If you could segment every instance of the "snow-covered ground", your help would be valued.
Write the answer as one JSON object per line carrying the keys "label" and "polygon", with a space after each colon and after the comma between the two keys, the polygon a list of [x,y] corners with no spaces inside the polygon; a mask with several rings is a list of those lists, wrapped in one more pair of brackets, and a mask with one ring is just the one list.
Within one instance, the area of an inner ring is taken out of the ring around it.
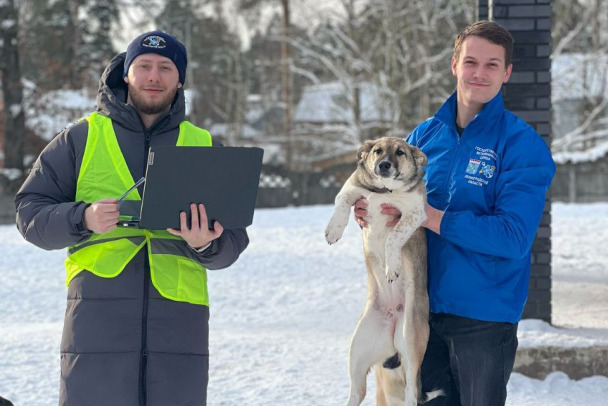
{"label": "snow-covered ground", "polygon": [[[211,312],[211,365],[208,402],[210,406],[328,406],[345,404],[348,390],[346,363],[349,340],[363,306],[366,278],[362,255],[360,232],[352,221],[342,241],[331,247],[324,242],[323,230],[333,211],[329,205],[303,208],[256,210],[254,225],[249,229],[251,244],[238,262],[230,269],[210,272]],[[51,406],[57,404],[59,371],[59,346],[65,302],[63,251],[45,252],[24,242],[13,226],[0,226],[0,395],[12,400],[16,406]],[[608,226],[608,204],[569,205],[553,204],[553,318],[556,328],[532,319],[520,323],[520,346],[556,345],[561,346],[608,345]],[[543,380],[530,379],[520,374],[513,374],[509,383],[507,405],[512,406],[604,406],[608,397],[608,377],[597,376],[575,381],[556,371]],[[374,380],[370,375],[368,396],[362,405],[371,406],[375,395]]]}

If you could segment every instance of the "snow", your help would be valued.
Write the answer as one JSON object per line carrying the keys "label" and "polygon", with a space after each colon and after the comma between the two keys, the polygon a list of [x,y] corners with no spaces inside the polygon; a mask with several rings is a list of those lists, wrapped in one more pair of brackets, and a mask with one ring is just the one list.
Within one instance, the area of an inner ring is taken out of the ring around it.
{"label": "snow", "polygon": [[[338,82],[330,82],[321,84],[305,86],[302,96],[295,109],[294,122],[323,123],[349,123],[354,121],[353,105],[352,85]],[[386,100],[387,95],[382,93],[382,89],[371,83],[360,83],[360,121],[365,122],[379,121],[384,122],[391,121],[392,115]]]}
{"label": "snow", "polygon": [[[366,292],[366,278],[359,228],[351,221],[342,240],[331,247],[324,242],[323,230],[332,213],[332,206],[313,206],[300,208],[258,209],[249,231],[251,243],[238,262],[229,269],[209,272],[211,309],[209,405],[218,406],[322,406],[345,404],[348,392],[347,359],[349,341],[364,303]],[[49,406],[57,404],[59,380],[59,347],[65,303],[63,251],[43,251],[23,241],[13,226],[0,226],[0,274],[4,275],[0,290],[0,394],[19,406]],[[520,324],[519,339],[521,347],[545,345],[572,347],[608,344],[608,252],[605,248],[608,237],[608,203],[570,205],[554,203],[552,208],[553,228],[553,327],[538,320],[525,320]],[[509,381],[507,406],[568,406],[573,405],[604,406],[608,397],[608,377],[594,376],[576,381],[557,370],[541,381],[514,373]],[[375,381],[371,374],[368,378],[368,395],[362,405],[374,405]]]}
{"label": "snow", "polygon": [[89,115],[91,111],[95,111],[95,95],[89,95],[89,91],[86,89],[75,90],[63,89],[52,91],[41,94],[34,83],[25,80],[24,87],[24,101],[26,121],[27,127],[40,137],[49,141],[56,135],[65,128],[67,123],[73,123],[86,115]]}
{"label": "snow", "polygon": [[563,53],[552,59],[552,65],[551,69],[552,73],[552,100],[554,103],[563,100],[581,99],[601,96],[608,97],[608,73],[606,68],[608,61],[608,55],[601,53],[591,53],[587,54],[579,53]]}
{"label": "snow", "polygon": [[0,29],[4,30],[4,31],[8,30],[13,27],[16,23],[16,21],[12,19],[5,19],[0,22]]}
{"label": "snow", "polygon": [[583,329],[571,328],[567,329],[554,327],[545,322],[540,320],[529,319],[521,322],[518,331],[519,348],[528,348],[542,346],[569,347],[608,346],[608,329]]}
{"label": "snow", "polygon": [[[220,123],[214,123],[209,127],[208,131],[214,136],[222,137],[225,139],[230,139],[230,134],[234,132],[237,127],[236,123],[232,124]],[[241,133],[239,138],[244,139],[250,139],[258,137],[261,134],[255,129],[247,124],[241,124]]]}
{"label": "snow", "polygon": [[[584,151],[567,151],[555,153],[553,155],[554,162],[557,164],[562,164],[571,163],[575,164],[583,162],[594,162],[604,158],[608,153],[608,140],[607,141],[599,142],[599,144]],[[608,130],[606,136],[608,137]]]}
{"label": "snow", "polygon": [[185,113],[187,116],[191,114],[192,106],[200,95],[198,91],[194,89],[184,89],[185,103]]}
{"label": "snow", "polygon": [[[22,170],[15,168],[2,168],[4,169],[0,169],[0,174],[6,176],[9,181],[12,181],[19,178],[22,174]],[[0,155],[0,159],[4,159],[4,153],[3,153],[1,154]]]}
{"label": "snow", "polygon": [[245,122],[251,124],[261,119],[265,112],[264,106],[264,102],[263,98],[261,94],[249,94],[247,97],[247,107],[245,113]]}
{"label": "snow", "polygon": [[10,105],[9,109],[11,117],[12,119],[20,114],[22,110],[22,106],[18,104],[13,104],[11,105]]}
{"label": "snow", "polygon": [[263,146],[264,151],[263,158],[263,165],[277,166],[285,163],[285,152],[281,145],[282,144],[276,144],[265,142]]}

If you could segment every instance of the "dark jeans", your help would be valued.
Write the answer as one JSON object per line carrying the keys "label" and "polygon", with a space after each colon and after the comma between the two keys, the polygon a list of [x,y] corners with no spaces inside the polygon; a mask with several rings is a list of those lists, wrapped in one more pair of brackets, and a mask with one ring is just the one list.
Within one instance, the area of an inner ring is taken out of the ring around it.
{"label": "dark jeans", "polygon": [[430,336],[421,371],[422,387],[424,393],[435,389],[442,389],[446,394],[424,404],[426,406],[504,406],[506,399],[506,387],[513,367],[517,346],[517,324],[502,322],[487,322],[446,314],[430,314]]}

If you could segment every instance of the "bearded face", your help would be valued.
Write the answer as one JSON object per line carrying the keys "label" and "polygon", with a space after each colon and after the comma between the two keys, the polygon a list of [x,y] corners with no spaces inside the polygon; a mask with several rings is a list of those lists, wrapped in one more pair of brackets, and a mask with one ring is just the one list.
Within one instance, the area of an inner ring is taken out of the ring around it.
{"label": "bearded face", "polygon": [[170,89],[163,89],[151,86],[146,86],[140,89],[136,88],[134,85],[128,84],[129,104],[133,105],[140,113],[151,115],[161,114],[169,110],[178,88],[177,85]]}
{"label": "bearded face", "polygon": [[135,107],[140,114],[151,115],[157,115],[168,111],[172,103],[178,88],[180,88],[179,75],[177,68],[170,59],[154,53],[140,55],[134,59],[129,68],[125,81],[128,85],[128,99],[127,103]]}

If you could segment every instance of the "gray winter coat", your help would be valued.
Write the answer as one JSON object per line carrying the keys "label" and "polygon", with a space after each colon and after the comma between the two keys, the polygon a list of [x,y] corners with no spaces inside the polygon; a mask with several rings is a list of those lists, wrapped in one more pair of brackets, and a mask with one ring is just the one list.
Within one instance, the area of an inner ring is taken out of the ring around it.
{"label": "gray winter coat", "polygon": [[[208,329],[209,307],[164,299],[151,283],[145,248],[137,254],[119,276],[109,279],[98,277],[89,272],[81,272],[70,282],[61,347],[60,406],[205,406],[208,375]],[[76,185],[87,139],[88,125],[86,120],[82,120],[53,139],[41,154],[15,199],[18,229],[26,240],[44,249],[60,249],[85,241],[91,234],[83,227],[84,202],[75,202]],[[126,86],[122,78],[124,53],[114,58],[101,77],[96,111],[111,118],[119,144],[134,180],[144,175],[147,146],[176,145],[179,124],[184,118],[185,104],[183,90],[179,90],[170,112],[146,131],[135,109],[126,104]],[[223,269],[234,263],[249,243],[245,229],[227,230],[201,254],[191,250],[184,241],[175,241],[208,269]]]}

